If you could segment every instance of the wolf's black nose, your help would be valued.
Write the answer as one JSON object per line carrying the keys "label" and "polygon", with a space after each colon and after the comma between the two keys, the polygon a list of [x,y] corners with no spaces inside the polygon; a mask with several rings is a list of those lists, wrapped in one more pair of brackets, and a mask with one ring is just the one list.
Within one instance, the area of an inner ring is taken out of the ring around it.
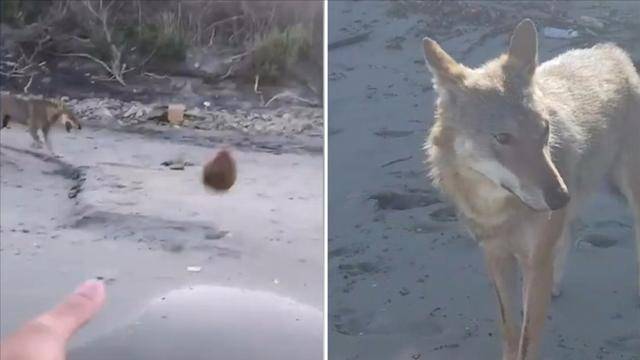
{"label": "wolf's black nose", "polygon": [[568,192],[564,189],[559,187],[553,187],[555,188],[545,191],[545,201],[550,209],[551,210],[557,210],[565,206],[570,200],[570,196]]}

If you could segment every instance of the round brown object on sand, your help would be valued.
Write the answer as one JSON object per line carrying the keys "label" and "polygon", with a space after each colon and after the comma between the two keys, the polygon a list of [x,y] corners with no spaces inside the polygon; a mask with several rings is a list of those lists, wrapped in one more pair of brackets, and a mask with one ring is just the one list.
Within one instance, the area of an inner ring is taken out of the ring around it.
{"label": "round brown object on sand", "polygon": [[231,188],[235,182],[236,178],[236,168],[235,163],[229,152],[226,150],[221,150],[213,159],[207,162],[203,169],[203,182],[206,186],[218,191],[225,191]]}

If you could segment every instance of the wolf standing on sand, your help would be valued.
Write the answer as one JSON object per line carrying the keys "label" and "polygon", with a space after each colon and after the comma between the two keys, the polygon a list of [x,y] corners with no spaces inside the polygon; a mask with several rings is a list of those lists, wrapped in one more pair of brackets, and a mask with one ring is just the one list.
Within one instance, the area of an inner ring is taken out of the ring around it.
{"label": "wolf standing on sand", "polygon": [[51,126],[59,121],[63,123],[68,133],[74,127],[81,130],[81,124],[73,113],[68,109],[64,105],[61,101],[57,102],[41,98],[19,96],[7,93],[1,93],[0,110],[3,129],[12,121],[18,122],[28,126],[31,135],[33,139],[33,147],[38,148],[42,148],[42,142],[39,137],[38,130],[42,131],[44,140],[49,151],[53,151],[51,145],[48,135]]}
{"label": "wolf standing on sand", "polygon": [[[607,181],[624,195],[634,216],[637,255],[640,264],[640,79],[631,60],[623,50],[611,44],[601,44],[589,49],[572,50],[542,64],[537,63],[537,32],[533,21],[526,19],[515,28],[507,53],[474,69],[459,64],[434,41],[428,38],[423,39],[425,57],[437,91],[435,122],[430,132],[425,148],[433,180],[453,201],[483,250],[489,274],[497,296],[502,334],[504,360],[537,360],[544,322],[552,293],[558,294],[565,258],[571,243],[570,224],[587,198],[602,181]],[[518,278],[518,265],[522,272],[523,316],[521,326],[515,302]]]}

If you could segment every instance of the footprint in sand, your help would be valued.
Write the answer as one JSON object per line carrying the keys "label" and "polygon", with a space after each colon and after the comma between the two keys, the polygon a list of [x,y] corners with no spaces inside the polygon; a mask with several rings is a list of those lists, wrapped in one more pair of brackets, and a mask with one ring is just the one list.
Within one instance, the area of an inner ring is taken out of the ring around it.
{"label": "footprint in sand", "polygon": [[389,191],[381,192],[370,196],[369,199],[376,201],[377,208],[380,210],[404,210],[422,207],[426,207],[441,202],[436,195],[429,193],[400,193]]}
{"label": "footprint in sand", "polygon": [[438,335],[443,333],[444,328],[433,319],[427,318],[415,319],[411,320],[407,319],[402,319],[395,313],[389,309],[383,309],[376,311],[359,311],[349,308],[341,308],[336,310],[333,316],[333,326],[336,331],[345,335],[359,336],[371,334],[378,335],[400,335],[404,334],[414,336],[414,335],[429,337]]}
{"label": "footprint in sand", "polygon": [[623,352],[627,352],[631,354],[640,354],[640,333],[627,335],[617,336],[605,341],[606,346],[610,349]]}
{"label": "footprint in sand", "polygon": [[453,222],[458,220],[456,210],[451,205],[446,207],[442,208],[432,211],[429,215],[433,220],[440,222]]}
{"label": "footprint in sand", "polygon": [[602,234],[594,233],[596,234],[591,234],[585,235],[581,242],[584,242],[598,248],[609,248],[615,246],[618,242],[618,240],[610,237],[606,235]]}
{"label": "footprint in sand", "polygon": [[374,132],[375,135],[384,138],[399,138],[406,137],[413,134],[415,132],[409,130],[405,131],[401,130],[390,130],[386,128],[382,129]]}
{"label": "footprint in sand", "polygon": [[374,274],[379,273],[383,271],[382,267],[378,264],[371,262],[357,262],[359,263],[347,264],[341,264],[337,267],[341,272],[345,273],[350,276],[356,276],[370,274]]}

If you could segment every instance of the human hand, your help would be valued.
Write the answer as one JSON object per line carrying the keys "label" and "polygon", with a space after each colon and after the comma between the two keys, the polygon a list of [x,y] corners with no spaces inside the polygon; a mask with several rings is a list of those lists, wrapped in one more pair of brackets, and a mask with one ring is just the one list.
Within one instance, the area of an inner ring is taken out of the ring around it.
{"label": "human hand", "polygon": [[0,342],[0,360],[64,360],[66,356],[66,345],[71,336],[94,316],[104,304],[106,296],[104,283],[97,280],[88,280],[80,286],[70,295],[57,306],[23,325],[20,329]]}

